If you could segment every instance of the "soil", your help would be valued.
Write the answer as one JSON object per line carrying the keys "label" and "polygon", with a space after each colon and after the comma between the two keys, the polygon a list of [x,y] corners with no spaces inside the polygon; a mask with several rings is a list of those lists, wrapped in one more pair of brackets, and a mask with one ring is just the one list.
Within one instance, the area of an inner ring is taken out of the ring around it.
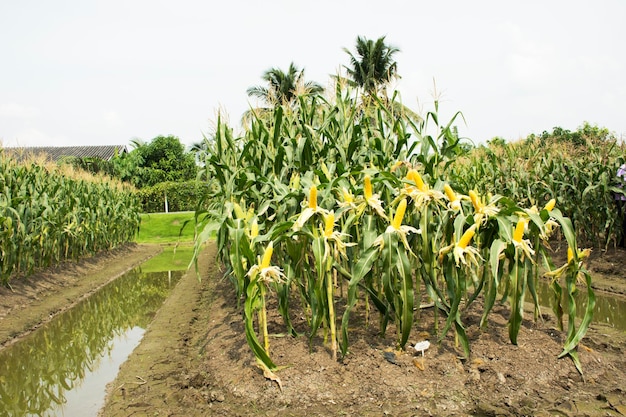
{"label": "soil", "polygon": [[[270,315],[271,355],[276,363],[284,367],[276,373],[281,382],[266,378],[256,364],[245,338],[241,310],[237,308],[233,289],[215,261],[215,246],[209,245],[200,258],[200,280],[192,270],[182,278],[156,315],[141,343],[121,368],[116,380],[109,384],[107,400],[100,416],[274,416],[383,415],[402,416],[553,416],[626,416],[626,333],[594,322],[577,350],[585,373],[581,377],[570,358],[556,359],[563,347],[564,333],[558,330],[554,319],[546,310],[538,322],[525,320],[516,346],[509,342],[507,325],[508,309],[504,306],[495,307],[486,330],[478,329],[481,307],[476,302],[464,315],[472,351],[470,359],[463,359],[451,333],[439,344],[435,343],[433,309],[420,309],[420,321],[409,344],[428,339],[433,343],[424,353],[394,351],[394,329],[390,326],[381,338],[376,318],[366,325],[360,312],[353,313],[350,354],[343,360],[334,362],[320,332],[310,345],[307,336],[293,338],[285,335],[281,317]],[[597,292],[608,291],[619,297],[626,293],[626,250],[614,249],[607,252],[595,251],[589,261]],[[23,290],[15,284],[13,293],[1,290],[0,326],[17,311],[21,314],[47,301],[46,291],[62,294],[75,286],[61,283],[55,291],[49,289],[34,297],[22,297],[18,303],[10,303]],[[133,252],[125,251],[121,257],[119,253],[100,258],[104,270],[122,269]],[[304,318],[295,312],[292,318],[297,329],[304,331]],[[54,274],[44,275],[43,282],[55,288]],[[31,279],[24,290],[32,291],[38,281]],[[12,333],[18,336],[20,325]]]}

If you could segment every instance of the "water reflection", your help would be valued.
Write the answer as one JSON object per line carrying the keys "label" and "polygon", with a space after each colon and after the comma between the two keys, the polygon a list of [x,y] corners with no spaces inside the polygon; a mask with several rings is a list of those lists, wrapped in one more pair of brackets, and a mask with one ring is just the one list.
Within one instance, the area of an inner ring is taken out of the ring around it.
{"label": "water reflection", "polygon": [[[626,298],[615,295],[609,295],[595,291],[596,304],[595,302],[593,321],[592,322],[605,324],[620,330],[626,330]],[[552,302],[553,292],[548,283],[544,281],[539,281],[538,292],[539,303],[543,306],[551,306]],[[585,288],[579,288],[575,295],[575,299],[578,317],[582,319],[586,306],[587,298]],[[563,298],[567,297],[564,290]],[[527,301],[531,301],[529,295]]]}
{"label": "water reflection", "polygon": [[62,314],[18,343],[0,352],[0,410],[11,416],[36,415],[56,415],[60,405],[67,402],[66,393],[81,384],[86,375],[96,371],[103,357],[110,356],[115,346],[114,339],[122,337],[133,328],[146,328],[172,286],[182,277],[183,271],[142,273],[140,269],[135,269],[116,280],[72,309]]}

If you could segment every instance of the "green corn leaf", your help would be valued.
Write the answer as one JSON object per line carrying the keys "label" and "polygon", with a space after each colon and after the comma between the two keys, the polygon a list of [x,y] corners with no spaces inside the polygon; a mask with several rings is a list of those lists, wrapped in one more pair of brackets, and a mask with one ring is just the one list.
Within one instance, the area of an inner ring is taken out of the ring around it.
{"label": "green corn leaf", "polygon": [[[379,256],[378,248],[372,246],[365,251],[354,266],[351,272],[346,271],[342,273],[347,276],[351,276],[348,287],[348,294],[347,305],[342,318],[341,327],[341,335],[340,348],[342,355],[346,355],[348,350],[349,340],[348,334],[349,318],[351,312],[357,302],[357,292],[362,280],[370,271],[373,265]],[[377,308],[381,308],[383,304],[376,298],[377,302]]]}
{"label": "green corn leaf", "polygon": [[563,216],[561,212],[558,208],[554,208],[550,213],[552,217],[554,217],[561,226],[562,231],[567,241],[569,246],[572,250],[576,259],[578,258],[577,251],[576,237],[575,232],[570,219]]}
{"label": "green corn leaf", "polygon": [[[587,303],[585,313],[577,331],[568,332],[568,337],[564,346],[563,351],[559,356],[559,358],[569,354],[575,362],[578,370],[582,375],[582,371],[580,364],[572,354],[586,333],[593,317],[593,314],[595,306],[595,295],[592,286],[592,279],[588,271],[580,269],[581,272],[585,278],[587,289]],[[569,320],[573,322],[576,319],[570,315]],[[577,274],[573,279],[576,279]]]}

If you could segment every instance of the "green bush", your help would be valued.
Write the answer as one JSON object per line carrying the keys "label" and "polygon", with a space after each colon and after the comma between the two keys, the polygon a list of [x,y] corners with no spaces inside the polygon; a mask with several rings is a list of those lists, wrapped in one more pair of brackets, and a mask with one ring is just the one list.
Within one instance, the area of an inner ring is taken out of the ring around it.
{"label": "green bush", "polygon": [[181,211],[192,211],[199,207],[199,203],[207,199],[209,191],[209,184],[195,181],[189,181],[185,182],[162,182],[150,187],[145,187],[137,191],[142,205],[143,212],[148,213],[165,212],[165,200],[167,196],[168,211],[172,212]]}

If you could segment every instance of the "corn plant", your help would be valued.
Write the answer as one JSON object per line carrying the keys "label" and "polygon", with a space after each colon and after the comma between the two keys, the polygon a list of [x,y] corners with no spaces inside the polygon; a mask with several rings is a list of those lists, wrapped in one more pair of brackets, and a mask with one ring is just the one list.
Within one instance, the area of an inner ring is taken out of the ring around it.
{"label": "corn plant", "polygon": [[[238,302],[244,301],[247,340],[261,367],[270,372],[277,369],[270,355],[267,330],[266,299],[274,294],[288,333],[295,337],[303,333],[292,326],[290,295],[295,295],[309,327],[305,332],[312,343],[320,331],[333,358],[350,355],[350,317],[359,310],[369,322],[373,310],[377,311],[381,335],[391,326],[396,330],[396,349],[404,349],[420,316],[414,312],[424,296],[435,305],[435,333],[441,343],[451,330],[465,357],[470,354],[469,340],[465,332],[464,311],[479,299],[483,306],[482,328],[498,298],[510,306],[509,337],[516,344],[522,321],[524,296],[529,293],[535,305],[534,318],[540,317],[536,287],[544,266],[551,276],[554,291],[573,291],[578,274],[585,274],[578,255],[561,270],[552,265],[548,248],[551,234],[559,229],[574,253],[578,253],[573,225],[547,191],[539,197],[508,193],[503,179],[502,189],[489,193],[478,180],[480,173],[490,169],[494,178],[506,177],[495,164],[470,169],[471,174],[462,178],[456,161],[463,152],[453,123],[460,113],[444,126],[439,123],[438,106],[424,118],[405,117],[385,100],[374,100],[364,109],[345,87],[338,84],[333,99],[301,97],[298,106],[280,107],[253,118],[243,136],[237,137],[219,119],[212,144],[217,151],[207,155],[204,175],[218,182],[213,205],[202,212],[214,220],[209,229],[216,230],[220,260],[226,264]],[[580,371],[575,348],[586,330],[593,310],[593,293],[589,285],[589,300],[583,320],[577,328],[571,299],[554,298],[554,309],[561,321],[566,307],[568,314],[567,342],[562,356],[570,356]],[[339,305],[345,309],[340,319],[336,313]],[[197,248],[209,233],[201,233]],[[446,176],[451,172],[459,172],[459,176]]]}

